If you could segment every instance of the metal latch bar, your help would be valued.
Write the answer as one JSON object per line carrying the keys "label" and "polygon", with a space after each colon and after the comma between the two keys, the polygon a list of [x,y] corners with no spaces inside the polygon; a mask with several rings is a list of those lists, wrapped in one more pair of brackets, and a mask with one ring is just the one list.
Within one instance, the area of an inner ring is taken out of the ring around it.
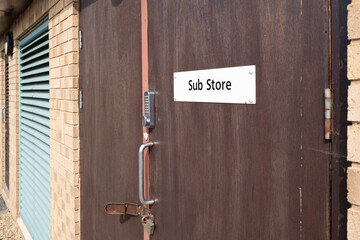
{"label": "metal latch bar", "polygon": [[123,215],[140,216],[140,212],[138,204],[125,202],[123,203],[109,203],[105,206],[105,210],[107,214],[118,214]]}
{"label": "metal latch bar", "polygon": [[116,215],[124,215],[139,216],[143,217],[148,215],[151,216],[153,216],[152,215],[148,209],[142,207],[135,203],[125,202],[121,202],[119,203],[107,203],[105,207],[105,211],[107,214]]}

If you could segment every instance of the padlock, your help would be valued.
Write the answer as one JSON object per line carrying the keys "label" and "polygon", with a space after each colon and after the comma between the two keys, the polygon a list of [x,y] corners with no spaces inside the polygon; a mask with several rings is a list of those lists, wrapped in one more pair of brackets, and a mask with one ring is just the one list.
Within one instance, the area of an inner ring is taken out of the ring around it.
{"label": "padlock", "polygon": [[141,221],[142,221],[142,224],[145,229],[149,234],[150,235],[152,235],[154,232],[155,225],[150,215],[147,215],[143,217]]}

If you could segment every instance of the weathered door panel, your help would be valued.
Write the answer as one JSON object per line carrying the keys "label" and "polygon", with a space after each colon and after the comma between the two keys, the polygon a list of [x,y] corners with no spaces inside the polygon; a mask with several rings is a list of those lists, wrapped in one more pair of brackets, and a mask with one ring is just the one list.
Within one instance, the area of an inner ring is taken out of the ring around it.
{"label": "weathered door panel", "polygon": [[83,107],[80,111],[80,140],[81,148],[80,152],[81,160],[80,170],[81,184],[81,238],[87,240],[94,239],[143,239],[143,229],[139,218],[131,217],[121,217],[117,215],[107,215],[104,210],[105,204],[109,202],[138,202],[138,167],[137,156],[138,148],[142,144],[141,107],[141,40],[140,1],[127,0],[119,1],[100,1],[82,0],[80,6],[80,24],[82,32],[82,47],[80,51],[80,86],[83,97]]}
{"label": "weathered door panel", "polygon": [[[221,1],[149,0],[149,38],[150,90],[157,92],[156,101],[157,124],[150,136],[152,140],[159,142],[150,152],[151,198],[159,199],[152,208],[156,223],[155,239],[329,239],[329,143],[323,141],[323,91],[329,82],[328,7],[327,1]],[[255,64],[257,69],[257,105],[216,104],[206,103],[182,103],[173,101],[173,72],[247,65]]]}

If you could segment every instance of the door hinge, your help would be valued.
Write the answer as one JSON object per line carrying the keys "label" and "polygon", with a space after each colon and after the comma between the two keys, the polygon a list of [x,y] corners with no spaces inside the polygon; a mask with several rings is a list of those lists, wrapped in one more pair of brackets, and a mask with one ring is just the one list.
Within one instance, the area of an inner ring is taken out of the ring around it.
{"label": "door hinge", "polygon": [[332,115],[333,104],[332,93],[330,88],[326,88],[324,92],[325,106],[325,111],[324,116],[325,114],[325,120],[324,127],[325,127],[324,131],[325,137],[324,135],[325,140],[331,140],[332,138]]}
{"label": "door hinge", "polygon": [[79,44],[79,49],[82,49],[82,31],[79,30],[78,36]]}
{"label": "door hinge", "polygon": [[81,89],[79,92],[79,108],[82,109],[83,107],[83,95]]}

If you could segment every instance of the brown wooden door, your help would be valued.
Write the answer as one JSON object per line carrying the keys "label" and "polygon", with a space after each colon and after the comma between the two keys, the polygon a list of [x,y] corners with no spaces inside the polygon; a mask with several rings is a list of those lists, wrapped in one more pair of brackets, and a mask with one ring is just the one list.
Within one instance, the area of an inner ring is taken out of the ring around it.
{"label": "brown wooden door", "polygon": [[[207,0],[203,1],[167,0],[149,0],[149,89],[156,92],[156,127],[150,131],[150,139],[158,143],[150,150],[150,197],[157,200],[151,210],[157,224],[152,240],[200,239],[330,239],[330,217],[329,142],[324,141],[323,92],[329,81],[329,22],[328,1],[323,1]],[[142,143],[141,108],[141,62],[140,1],[126,0],[98,1],[81,0],[80,25],[83,32],[80,54],[80,87],[83,94],[83,107],[80,111],[81,181],[81,239],[143,239],[143,229],[138,218],[105,215],[104,206],[109,201],[138,202],[138,177],[137,150]],[[256,65],[257,104],[253,105],[173,102],[173,72],[239,66]]]}
{"label": "brown wooden door", "polygon": [[[153,240],[206,239],[330,239],[329,195],[329,143],[324,141],[323,92],[329,83],[328,2],[313,0],[308,1],[216,0],[195,1],[181,0],[149,0],[149,38],[150,90],[157,92],[156,105],[157,123],[150,135],[151,140],[158,142],[150,152],[151,197],[158,199],[152,209],[157,224]],[[253,105],[173,102],[173,72],[239,66],[256,65],[257,104]]]}
{"label": "brown wooden door", "polygon": [[138,202],[138,164],[137,160],[138,148],[142,143],[141,106],[141,57],[140,2],[131,0],[115,1],[103,1],[81,0],[80,5],[80,24],[82,32],[82,47],[80,51],[80,87],[83,97],[83,107],[80,111],[80,149],[81,163],[80,167],[81,185],[81,237],[86,240],[143,239],[143,228],[139,218],[129,217],[121,217],[117,215],[107,215],[104,210],[105,204],[109,202]]}

